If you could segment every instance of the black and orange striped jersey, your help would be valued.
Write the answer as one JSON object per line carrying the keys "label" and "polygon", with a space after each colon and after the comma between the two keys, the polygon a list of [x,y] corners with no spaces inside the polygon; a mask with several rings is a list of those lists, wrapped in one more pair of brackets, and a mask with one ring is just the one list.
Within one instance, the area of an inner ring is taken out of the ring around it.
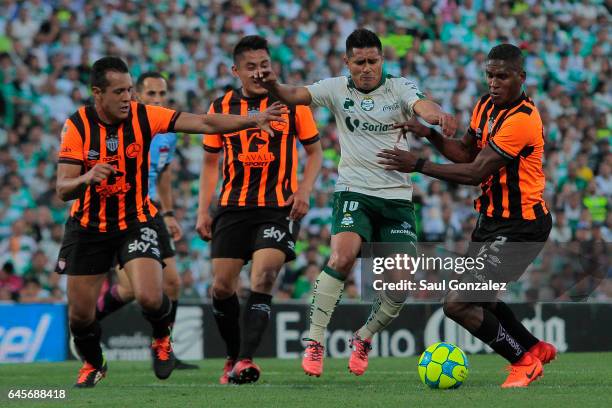
{"label": "black and orange striped jersey", "polygon": [[169,109],[132,102],[129,117],[119,124],[111,125],[103,123],[98,116],[93,106],[82,107],[66,121],[63,129],[58,162],[82,165],[82,175],[98,163],[109,163],[117,170],[116,174],[98,184],[87,186],[71,207],[70,216],[79,222],[83,228],[105,232],[123,230],[141,223],[151,220],[157,211],[150,201],[148,195],[149,149],[152,138],[158,133],[172,131],[179,113]]}
{"label": "black and orange striped jersey", "polygon": [[475,209],[485,215],[492,217],[533,220],[548,213],[543,196],[545,181],[543,169],[544,138],[542,119],[532,100],[522,94],[520,98],[509,106],[499,107],[494,105],[489,95],[481,97],[473,112],[468,132],[475,138],[479,149],[483,149],[488,145],[506,159],[506,165],[487,178],[481,185],[482,194],[475,202]]}
{"label": "black and orange striped jersey", "polygon": [[[262,207],[284,207],[290,195],[296,191],[298,184],[297,180],[298,156],[296,140],[299,139],[304,146],[319,141],[318,131],[311,111],[307,106],[291,106],[283,116],[287,123],[272,121],[271,126],[275,134],[271,136],[257,128],[248,129],[236,133],[204,135],[203,146],[206,151],[214,153],[224,150],[223,163],[223,182],[219,197],[219,206]],[[210,106],[209,113],[237,114],[245,116],[265,110],[269,105],[276,101],[273,97],[245,98],[240,91],[229,91],[222,97],[214,101]]]}

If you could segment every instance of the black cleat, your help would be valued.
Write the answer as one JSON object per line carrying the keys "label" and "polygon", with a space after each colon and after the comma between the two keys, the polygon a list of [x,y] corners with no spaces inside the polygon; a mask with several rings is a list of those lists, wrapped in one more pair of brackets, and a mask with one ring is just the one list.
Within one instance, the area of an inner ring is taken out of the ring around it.
{"label": "black cleat", "polygon": [[79,372],[77,381],[74,385],[75,388],[93,388],[100,380],[106,376],[107,369],[107,365],[105,360],[101,368],[96,368],[89,363],[85,361]]}
{"label": "black cleat", "polygon": [[167,336],[159,339],[153,339],[151,349],[153,360],[153,367],[156,377],[160,379],[167,379],[171,374],[176,364],[176,358],[173,352],[170,336]]}

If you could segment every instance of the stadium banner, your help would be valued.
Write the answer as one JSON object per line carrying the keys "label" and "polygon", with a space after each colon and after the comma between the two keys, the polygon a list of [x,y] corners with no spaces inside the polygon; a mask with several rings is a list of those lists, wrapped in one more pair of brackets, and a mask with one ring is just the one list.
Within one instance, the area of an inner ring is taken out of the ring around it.
{"label": "stadium banner", "polygon": [[67,309],[65,304],[0,304],[0,363],[13,363],[64,361],[67,357]]}
{"label": "stadium banner", "polygon": [[[612,337],[612,303],[544,303],[534,305],[513,303],[512,307],[523,322],[536,336],[555,345],[560,352],[573,351],[612,351],[612,344],[600,340]],[[371,356],[401,357],[421,354],[426,346],[439,341],[455,343],[467,353],[491,353],[491,349],[444,315],[440,304],[407,304],[395,321],[373,339]],[[273,304],[270,323],[256,356],[298,359],[303,351],[302,338],[307,337],[309,305],[301,304]],[[346,358],[350,355],[349,343],[352,333],[366,320],[371,306],[363,304],[341,304],[336,309],[330,323],[326,337],[326,352],[328,356]],[[204,354],[206,358],[225,357],[225,346],[218,333],[211,306],[207,305],[204,309]]]}
{"label": "stadium banner", "polygon": [[[102,331],[102,348],[108,360],[151,360],[150,346],[151,342],[151,326],[144,318],[138,305],[132,302],[101,321]],[[186,360],[199,360],[203,358],[204,345],[203,326],[203,306],[195,305],[193,306],[182,306],[178,308],[176,321],[173,329],[174,351],[179,358]],[[75,349],[71,347],[70,359],[77,358]]]}
{"label": "stadium banner", "polygon": [[[526,327],[538,337],[555,345],[560,352],[601,351],[612,351],[612,344],[600,340],[612,337],[612,303],[550,303],[532,304],[520,303],[511,306]],[[381,333],[374,337],[371,356],[398,357],[419,355],[426,346],[439,341],[455,343],[467,353],[490,353],[491,349],[444,315],[440,304],[421,304],[407,304],[402,310],[398,318]],[[179,306],[173,334],[177,356],[185,360],[225,357],[225,346],[219,335],[210,304]],[[150,360],[150,325],[143,317],[137,305],[131,303],[102,321],[102,346],[108,360]],[[299,358],[303,350],[302,338],[307,337],[309,305],[305,304],[282,303],[273,305],[271,320],[257,352],[257,357]],[[341,304],[335,309],[326,338],[326,352],[328,356],[346,358],[350,355],[349,342],[352,333],[366,320],[371,307],[366,304]],[[69,358],[76,358],[73,350]]]}

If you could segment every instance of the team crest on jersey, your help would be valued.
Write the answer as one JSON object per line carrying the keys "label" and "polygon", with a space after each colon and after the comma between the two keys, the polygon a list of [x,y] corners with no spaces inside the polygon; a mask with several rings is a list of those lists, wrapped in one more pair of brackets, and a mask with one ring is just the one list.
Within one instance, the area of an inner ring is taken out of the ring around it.
{"label": "team crest on jersey", "polygon": [[286,130],[288,126],[288,117],[287,115],[283,115],[283,117],[287,122],[276,121],[272,121],[270,122],[270,126],[273,130],[281,132]]}
{"label": "team crest on jersey", "polygon": [[117,135],[110,135],[106,140],[106,146],[109,151],[113,152],[117,151],[118,145],[119,144],[118,140]]}
{"label": "team crest on jersey", "polygon": [[347,227],[351,226],[354,224],[354,220],[351,214],[349,213],[345,213],[341,222],[341,225]]}
{"label": "team crest on jersey", "polygon": [[361,102],[361,108],[365,111],[372,111],[374,108],[374,100],[370,97],[365,97]]}
{"label": "team crest on jersey", "polygon": [[258,114],[259,114],[259,109],[255,107],[249,107],[247,113],[248,116],[254,116]]}
{"label": "team crest on jersey", "polygon": [[125,153],[128,158],[136,158],[142,149],[141,145],[137,143],[131,143],[126,149],[126,153]]}

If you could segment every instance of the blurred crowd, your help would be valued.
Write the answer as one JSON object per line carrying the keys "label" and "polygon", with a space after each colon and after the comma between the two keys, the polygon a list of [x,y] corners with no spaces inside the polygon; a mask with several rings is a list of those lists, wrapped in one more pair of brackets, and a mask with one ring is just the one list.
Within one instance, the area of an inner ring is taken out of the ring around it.
{"label": "blurred crowd", "polygon": [[[171,108],[205,113],[210,102],[238,82],[231,74],[232,47],[242,35],[257,34],[267,37],[276,69],[286,83],[303,84],[346,73],[342,58],[345,38],[357,27],[365,26],[377,32],[383,41],[386,73],[411,79],[431,98],[460,119],[462,136],[477,98],[487,92],[482,66],[489,48],[501,42],[515,43],[525,51],[527,76],[526,93],[534,100],[544,120],[546,141],[545,168],[547,179],[546,200],[555,220],[550,240],[564,245],[579,242],[610,243],[612,236],[612,154],[610,149],[612,121],[611,6],[602,0],[567,1],[435,0],[269,0],[265,1],[167,0],[128,1],[42,0],[15,1],[0,0],[0,213],[0,300],[55,301],[65,300],[65,279],[53,273],[68,207],[54,192],[56,156],[63,121],[82,104],[90,103],[88,80],[91,63],[105,55],[119,55],[127,61],[134,77],[147,70],[161,70],[168,78]],[[324,109],[315,111],[324,150],[324,164],[297,244],[298,258],[283,270],[275,295],[277,299],[309,299],[316,276],[329,255],[331,210],[330,205],[340,153],[337,131],[329,112]],[[210,285],[209,247],[195,232],[198,175],[202,156],[201,139],[181,134],[174,168],[176,214],[187,234],[177,245],[177,258],[182,279],[184,300],[206,300]],[[467,240],[476,220],[473,202],[479,189],[448,184],[420,175],[413,175],[420,240],[450,242]],[[567,285],[558,277],[572,274],[573,283],[581,276],[565,262],[557,262],[549,273],[543,275],[535,265],[513,293],[514,300],[532,301],[562,298]],[[359,298],[359,266],[347,283],[344,300]],[[428,144],[413,139],[412,148],[439,162],[444,161]],[[612,300],[612,286],[606,281],[596,289],[591,298]],[[243,286],[247,288],[247,266],[243,275]]]}

